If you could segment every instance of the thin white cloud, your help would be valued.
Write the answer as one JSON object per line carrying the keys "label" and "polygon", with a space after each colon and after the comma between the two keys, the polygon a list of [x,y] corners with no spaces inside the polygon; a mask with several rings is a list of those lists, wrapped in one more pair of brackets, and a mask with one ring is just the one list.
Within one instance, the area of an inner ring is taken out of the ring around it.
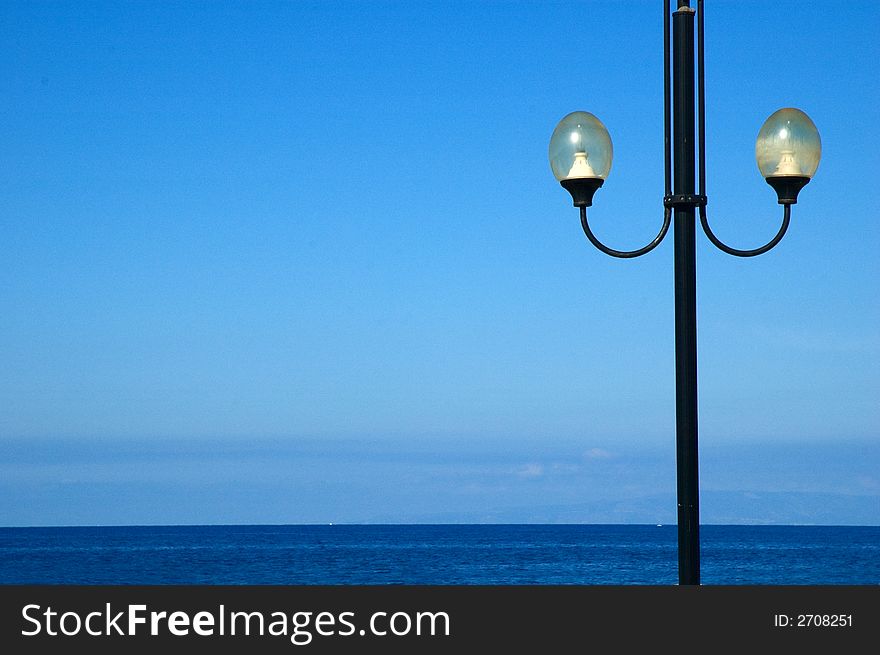
{"label": "thin white cloud", "polygon": [[517,475],[522,478],[535,478],[543,476],[544,472],[544,468],[541,464],[531,463],[517,470]]}
{"label": "thin white cloud", "polygon": [[859,477],[858,480],[859,485],[862,489],[874,492],[880,492],[880,480],[871,476],[864,475]]}
{"label": "thin white cloud", "polygon": [[601,448],[593,448],[584,452],[584,457],[587,459],[609,459],[614,456],[611,452]]}

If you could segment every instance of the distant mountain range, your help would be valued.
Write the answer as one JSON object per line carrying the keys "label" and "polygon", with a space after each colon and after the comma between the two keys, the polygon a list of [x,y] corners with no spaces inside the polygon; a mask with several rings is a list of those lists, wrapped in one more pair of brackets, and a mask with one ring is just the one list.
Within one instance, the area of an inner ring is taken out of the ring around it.
{"label": "distant mountain range", "polygon": [[[733,525],[749,524],[842,525],[880,525],[880,502],[876,496],[810,492],[703,491],[701,495],[701,523]],[[429,513],[407,517],[378,515],[366,521],[372,523],[507,523],[669,524],[675,522],[675,497],[664,494],[611,502],[604,501],[562,505],[547,505],[489,508],[484,511],[469,511]]]}

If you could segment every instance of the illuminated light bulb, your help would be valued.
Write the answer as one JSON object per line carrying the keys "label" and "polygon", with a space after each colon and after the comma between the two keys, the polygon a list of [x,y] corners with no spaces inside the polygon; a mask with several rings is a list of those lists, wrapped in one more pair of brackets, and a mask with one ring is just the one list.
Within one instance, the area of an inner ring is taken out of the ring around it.
{"label": "illuminated light bulb", "polygon": [[783,108],[772,114],[764,123],[759,131],[755,146],[756,160],[761,174],[777,192],[780,204],[794,204],[800,189],[808,183],[817,170],[821,154],[821,142],[815,125],[805,113],[796,108]]}
{"label": "illuminated light bulb", "polygon": [[796,161],[794,150],[783,150],[781,153],[781,158],[773,173],[774,176],[796,176],[801,174],[801,170]]}
{"label": "illuminated light bulb", "polygon": [[571,193],[576,206],[590,206],[593,193],[602,185],[610,170],[613,156],[613,147],[607,129],[597,117],[587,112],[577,111],[567,115],[558,123],[551,137],[549,147],[549,157],[551,169],[555,178]]}
{"label": "illuminated light bulb", "polygon": [[567,179],[576,178],[592,178],[597,177],[594,171],[587,160],[588,158],[586,152],[576,152],[574,162],[566,177]]}
{"label": "illuminated light bulb", "polygon": [[549,147],[549,158],[552,171],[557,180],[561,181],[568,178],[581,177],[593,177],[605,179],[610,171],[613,155],[613,147],[607,129],[597,117],[587,112],[577,111],[566,115],[557,125],[551,137]]}

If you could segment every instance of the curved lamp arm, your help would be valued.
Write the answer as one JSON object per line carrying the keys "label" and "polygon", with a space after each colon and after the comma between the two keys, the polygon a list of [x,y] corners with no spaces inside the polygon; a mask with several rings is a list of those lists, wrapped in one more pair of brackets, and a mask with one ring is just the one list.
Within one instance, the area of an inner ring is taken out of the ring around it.
{"label": "curved lamp arm", "polygon": [[741,250],[729,247],[718,239],[712,231],[708,223],[705,206],[700,206],[699,211],[701,224],[707,236],[712,243],[721,250],[729,254],[740,257],[753,257],[764,253],[776,246],[786,233],[790,222],[791,204],[783,204],[784,210],[782,225],[774,238],[764,246],[755,249],[747,250]]}
{"label": "curved lamp arm", "polygon": [[671,208],[665,208],[663,224],[659,233],[648,245],[640,249],[632,251],[620,251],[612,249],[606,246],[599,241],[592,232],[588,223],[586,210],[586,206],[580,206],[580,212],[581,224],[587,237],[592,244],[601,251],[611,256],[619,258],[631,258],[643,255],[651,251],[662,241],[666,234],[670,225],[671,217]]}

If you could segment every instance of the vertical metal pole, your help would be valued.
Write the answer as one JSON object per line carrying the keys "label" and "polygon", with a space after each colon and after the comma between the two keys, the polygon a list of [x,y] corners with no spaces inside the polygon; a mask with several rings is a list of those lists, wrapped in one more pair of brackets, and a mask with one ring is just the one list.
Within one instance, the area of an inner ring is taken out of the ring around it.
{"label": "vertical metal pole", "polygon": [[[695,206],[676,206],[674,212],[675,345],[676,353],[676,437],[679,561],[679,583],[683,585],[699,585],[700,579],[697,394],[695,235]],[[689,5],[689,0],[678,0],[678,8],[673,15],[673,38],[674,194],[695,194],[694,85],[694,11]]]}

